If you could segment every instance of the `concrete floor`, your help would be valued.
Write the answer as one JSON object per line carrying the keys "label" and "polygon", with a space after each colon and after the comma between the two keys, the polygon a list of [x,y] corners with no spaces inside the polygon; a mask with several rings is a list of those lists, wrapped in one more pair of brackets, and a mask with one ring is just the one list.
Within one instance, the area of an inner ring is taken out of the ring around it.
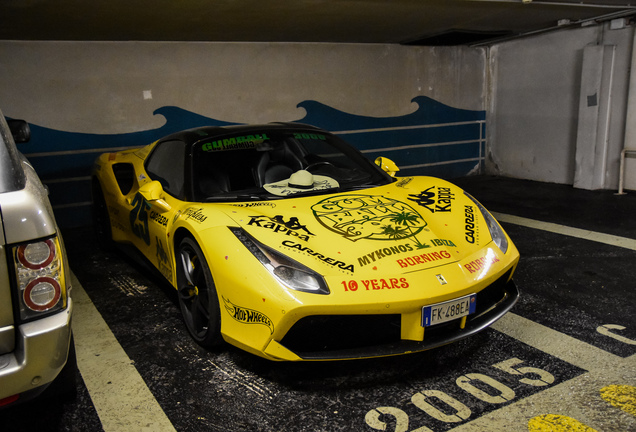
{"label": "concrete floor", "polygon": [[81,376],[75,401],[42,400],[0,412],[0,430],[5,431],[376,431],[440,432],[445,431],[614,432],[636,431],[636,283],[632,274],[636,261],[636,191],[619,197],[611,191],[580,191],[569,186],[487,177],[470,177],[455,181],[495,213],[523,255],[515,279],[523,295],[514,309],[494,326],[471,339],[423,353],[391,358],[343,362],[286,364],[266,361],[227,346],[212,352],[201,349],[189,338],[182,322],[174,293],[161,281],[122,254],[105,253],[94,248],[90,230],[73,230],[64,233],[71,266],[78,280],[74,293],[76,304],[74,327]]}

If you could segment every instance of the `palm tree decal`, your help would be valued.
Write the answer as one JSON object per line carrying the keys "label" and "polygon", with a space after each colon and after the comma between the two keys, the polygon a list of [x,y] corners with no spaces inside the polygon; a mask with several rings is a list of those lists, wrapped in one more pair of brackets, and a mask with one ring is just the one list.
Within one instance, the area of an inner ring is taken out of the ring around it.
{"label": "palm tree decal", "polygon": [[386,225],[382,227],[382,234],[387,236],[391,239],[399,239],[408,237],[412,235],[411,231],[401,227],[394,227],[390,225]]}
{"label": "palm tree decal", "polygon": [[411,212],[406,211],[402,211],[402,212],[394,214],[390,219],[390,221],[395,223],[399,225],[417,225],[420,218],[419,214]]}

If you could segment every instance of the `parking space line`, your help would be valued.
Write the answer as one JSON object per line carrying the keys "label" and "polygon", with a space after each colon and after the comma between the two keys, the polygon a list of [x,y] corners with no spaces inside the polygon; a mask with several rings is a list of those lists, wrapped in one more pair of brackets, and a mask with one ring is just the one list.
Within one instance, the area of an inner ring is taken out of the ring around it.
{"label": "parking space line", "polygon": [[142,378],[75,276],[71,274],[73,289],[72,293],[74,304],[73,326],[79,370],[98,414],[105,432],[116,431],[175,431],[175,429],[150,391]]}
{"label": "parking space line", "polygon": [[[545,326],[510,312],[490,326],[496,330],[552,356],[556,357],[582,369],[595,373],[602,373],[616,367],[622,367],[626,360],[621,357],[601,349]],[[636,363],[635,356],[631,363]]]}
{"label": "parking space line", "polygon": [[552,223],[539,221],[522,217],[500,213],[492,212],[493,216],[499,221],[555,233],[569,236],[598,242],[633,250],[636,250],[636,240],[628,238],[601,233]]}
{"label": "parking space line", "polygon": [[[626,358],[622,358],[552,329],[510,312],[492,325],[492,328],[550,355],[589,371],[581,375],[482,416],[470,422],[452,429],[452,432],[480,432],[485,431],[528,432],[530,419],[549,414],[573,419],[597,430],[634,430],[636,419],[627,413],[613,407],[604,400],[601,393],[608,385],[635,385],[636,355]],[[565,428],[546,429],[552,431],[573,430]]]}

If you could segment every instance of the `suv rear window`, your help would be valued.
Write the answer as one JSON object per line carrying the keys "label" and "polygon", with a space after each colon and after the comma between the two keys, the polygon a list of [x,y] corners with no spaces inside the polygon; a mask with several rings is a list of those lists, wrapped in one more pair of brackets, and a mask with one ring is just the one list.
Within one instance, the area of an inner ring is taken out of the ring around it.
{"label": "suv rear window", "polygon": [[0,193],[10,192],[23,189],[26,183],[26,178],[21,165],[21,160],[9,128],[4,117],[0,111]]}

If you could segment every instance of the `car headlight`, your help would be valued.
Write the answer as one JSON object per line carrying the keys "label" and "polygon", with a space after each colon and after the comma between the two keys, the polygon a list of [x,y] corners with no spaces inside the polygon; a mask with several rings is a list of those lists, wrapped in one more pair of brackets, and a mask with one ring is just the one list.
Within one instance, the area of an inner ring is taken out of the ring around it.
{"label": "car headlight", "polygon": [[507,251],[508,247],[508,241],[506,236],[503,230],[493,216],[474,198],[468,193],[464,191],[465,195],[472,200],[479,209],[484,218],[488,228],[493,241],[505,255]]}
{"label": "car headlight", "polygon": [[18,291],[20,317],[23,321],[41,317],[66,308],[67,296],[64,275],[62,251],[57,237],[25,243],[13,247],[13,255]]}
{"label": "car headlight", "polygon": [[287,287],[294,290],[304,292],[320,294],[329,294],[330,292],[322,276],[300,263],[262,244],[248,234],[242,228],[229,228],[232,232],[241,242],[258,260],[278,282]]}

